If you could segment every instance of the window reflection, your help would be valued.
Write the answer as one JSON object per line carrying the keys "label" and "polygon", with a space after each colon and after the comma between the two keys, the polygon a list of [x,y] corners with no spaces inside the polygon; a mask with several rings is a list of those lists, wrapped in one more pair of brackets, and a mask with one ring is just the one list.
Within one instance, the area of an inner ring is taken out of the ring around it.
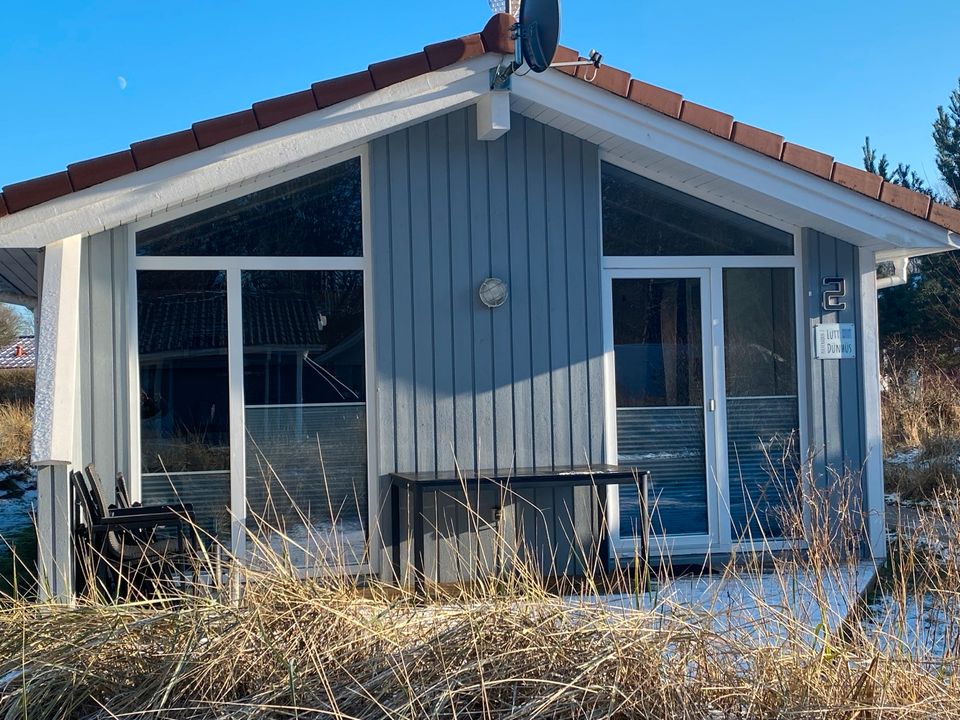
{"label": "window reflection", "polygon": [[604,255],[612,256],[766,255],[790,255],[794,252],[792,235],[650,180],[608,163],[602,163],[602,210]]}
{"label": "window reflection", "polygon": [[137,255],[196,256],[362,256],[362,221],[359,159],[353,159],[296,179],[270,187],[137,233]]}

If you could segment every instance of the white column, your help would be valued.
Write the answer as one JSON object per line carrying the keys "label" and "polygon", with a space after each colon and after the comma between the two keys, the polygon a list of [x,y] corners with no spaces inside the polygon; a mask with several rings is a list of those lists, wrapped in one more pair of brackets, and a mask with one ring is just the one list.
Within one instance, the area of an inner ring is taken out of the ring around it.
{"label": "white column", "polygon": [[81,235],[75,235],[45,246],[41,287],[41,305],[37,341],[36,388],[32,453],[32,462],[38,469],[38,568],[41,598],[68,602],[72,595],[72,552],[69,466],[74,459],[77,382],[77,361],[79,346],[79,304]]}
{"label": "white column", "polygon": [[868,539],[874,559],[881,560],[886,556],[883,456],[880,389],[879,341],[876,278],[876,259],[874,251],[861,248],[859,254],[861,323],[862,352],[865,456],[863,468],[864,478],[864,510],[867,515]]}

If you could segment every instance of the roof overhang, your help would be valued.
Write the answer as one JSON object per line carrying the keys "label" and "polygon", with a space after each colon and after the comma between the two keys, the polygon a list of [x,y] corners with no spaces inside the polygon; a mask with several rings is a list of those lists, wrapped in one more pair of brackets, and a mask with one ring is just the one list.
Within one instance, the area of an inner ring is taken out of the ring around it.
{"label": "roof overhang", "polygon": [[[936,224],[658,112],[562,72],[554,71],[512,77],[511,109],[600,146],[604,158],[627,166],[646,177],[709,201],[744,210],[782,226],[811,227],[886,256],[923,254],[957,248],[960,238]],[[240,186],[250,181],[322,163],[324,159],[383,135],[478,102],[489,96],[489,70],[501,61],[501,54],[488,53],[471,59],[153,166],[0,218],[0,251],[15,248],[35,249],[75,234],[88,235],[142,219]]]}
{"label": "roof overhang", "polygon": [[800,169],[714,135],[557,71],[513,78],[513,110],[599,145],[604,158],[624,165],[649,178],[695,196],[734,208],[739,206],[779,224],[813,228],[863,247],[886,253],[921,254],[960,248],[960,237],[935,224]]}
{"label": "roof overhang", "polygon": [[0,218],[0,248],[39,248],[74,234],[89,235],[132,222],[220,193],[257,179],[324,162],[324,158],[365,143],[374,138],[475,103],[489,91],[489,69],[497,65],[501,56],[489,53],[450,67],[436,70],[344,102],[153,166]]}

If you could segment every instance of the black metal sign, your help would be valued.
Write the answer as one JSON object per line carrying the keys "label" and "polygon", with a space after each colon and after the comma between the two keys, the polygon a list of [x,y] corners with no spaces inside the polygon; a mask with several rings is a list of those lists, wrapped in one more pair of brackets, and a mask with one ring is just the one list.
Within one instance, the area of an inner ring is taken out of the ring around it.
{"label": "black metal sign", "polygon": [[829,311],[846,309],[847,304],[843,299],[846,294],[846,282],[844,277],[825,277],[822,282],[824,289],[822,297],[822,308]]}

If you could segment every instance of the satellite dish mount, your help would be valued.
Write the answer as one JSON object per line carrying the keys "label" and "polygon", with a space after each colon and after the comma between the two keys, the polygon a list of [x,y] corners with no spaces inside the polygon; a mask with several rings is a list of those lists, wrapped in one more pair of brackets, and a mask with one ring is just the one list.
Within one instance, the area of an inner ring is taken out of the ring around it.
{"label": "satellite dish mount", "polygon": [[603,55],[592,49],[588,60],[552,63],[558,46],[560,29],[560,0],[521,0],[518,21],[511,28],[511,33],[515,46],[514,58],[509,62],[501,62],[499,66],[491,71],[491,90],[509,90],[511,76],[525,64],[534,72],[540,73],[551,67],[563,67],[589,65],[599,69]]}

